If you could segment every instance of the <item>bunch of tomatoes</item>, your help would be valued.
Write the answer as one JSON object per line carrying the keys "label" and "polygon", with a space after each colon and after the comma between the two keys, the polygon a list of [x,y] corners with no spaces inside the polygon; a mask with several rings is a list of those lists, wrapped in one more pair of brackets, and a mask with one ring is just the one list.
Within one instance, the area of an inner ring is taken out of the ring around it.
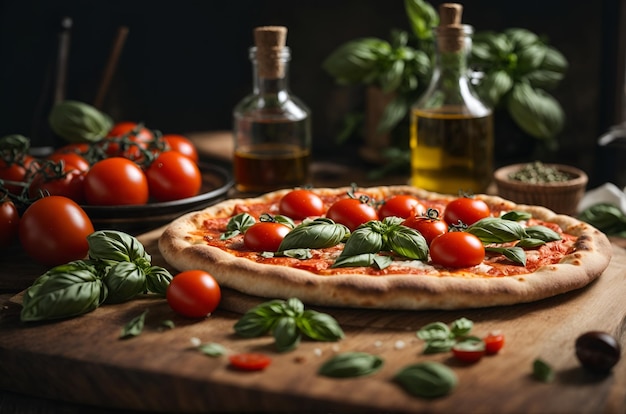
{"label": "bunch of tomatoes", "polygon": [[[379,203],[357,192],[352,192],[349,197],[339,199],[326,208],[322,199],[312,191],[305,189],[296,189],[285,194],[279,203],[279,214],[298,220],[309,217],[324,216],[347,227],[352,232],[361,225],[373,220],[381,220],[393,216],[404,219],[402,224],[420,232],[429,246],[431,259],[434,264],[457,268],[474,266],[482,262],[485,256],[485,248],[479,238],[474,235],[460,230],[491,214],[489,206],[482,200],[471,197],[460,197],[449,202],[442,211],[426,207],[413,195],[394,195]],[[244,235],[244,244],[252,251],[276,251],[282,240],[291,228],[277,221],[260,221],[247,229]]]}
{"label": "bunch of tomatoes", "polygon": [[199,194],[202,183],[202,175],[198,165],[198,150],[186,136],[174,134],[165,135],[134,122],[121,122],[114,125],[106,137],[94,142],[69,143],[43,158],[35,158],[29,154],[30,144],[27,138],[17,135],[0,138],[0,247],[8,246],[19,236],[20,242],[29,255],[44,264],[63,263],[66,258],[75,259],[78,250],[86,251],[85,236],[94,231],[91,222],[81,206],[115,206],[142,205],[152,201],[163,202],[191,197]]}

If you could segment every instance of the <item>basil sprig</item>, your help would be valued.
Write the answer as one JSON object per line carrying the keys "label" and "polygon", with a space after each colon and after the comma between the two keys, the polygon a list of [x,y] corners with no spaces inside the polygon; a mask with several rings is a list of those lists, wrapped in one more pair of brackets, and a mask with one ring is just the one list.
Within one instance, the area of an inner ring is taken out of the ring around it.
{"label": "basil sprig", "polygon": [[38,321],[73,317],[88,313],[104,303],[118,303],[127,301],[144,292],[152,292],[163,296],[173,276],[166,269],[156,266],[151,266],[151,258],[142,244],[134,237],[120,231],[96,231],[87,237],[89,245],[89,260],[78,260],[54,267],[37,278],[24,294],[21,321]]}
{"label": "basil sprig", "polygon": [[344,332],[332,316],[312,310],[305,309],[303,304],[297,297],[286,300],[275,299],[258,305],[247,311],[234,325],[235,332],[240,336],[249,338],[263,336],[269,332],[273,335],[275,345],[278,351],[282,352],[291,350],[298,346],[303,335],[313,340],[331,342],[344,338]]}
{"label": "basil sprig", "polygon": [[421,328],[416,332],[416,336],[425,342],[423,353],[427,354],[445,352],[450,351],[454,345],[468,336],[473,326],[473,322],[466,318],[459,318],[448,325],[442,322],[435,322],[428,324]]}
{"label": "basil sprig", "polygon": [[248,213],[241,213],[232,217],[228,222],[226,228],[226,232],[221,235],[219,239],[225,240],[233,237],[237,235],[242,234],[250,227],[256,223],[256,219]]}

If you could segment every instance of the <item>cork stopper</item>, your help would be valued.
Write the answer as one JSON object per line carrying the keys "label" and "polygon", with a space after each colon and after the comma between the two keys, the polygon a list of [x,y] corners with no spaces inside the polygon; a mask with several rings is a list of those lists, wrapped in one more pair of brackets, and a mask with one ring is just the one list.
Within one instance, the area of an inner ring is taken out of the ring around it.
{"label": "cork stopper", "polygon": [[254,29],[254,37],[257,55],[258,73],[261,78],[270,79],[279,79],[284,77],[284,63],[283,57],[286,42],[287,28],[282,26],[262,26]]}
{"label": "cork stopper", "polygon": [[464,40],[466,32],[467,26],[462,24],[462,17],[463,5],[456,3],[444,3],[439,6],[440,22],[437,31],[439,49],[443,52],[458,52],[462,50],[464,45]]}

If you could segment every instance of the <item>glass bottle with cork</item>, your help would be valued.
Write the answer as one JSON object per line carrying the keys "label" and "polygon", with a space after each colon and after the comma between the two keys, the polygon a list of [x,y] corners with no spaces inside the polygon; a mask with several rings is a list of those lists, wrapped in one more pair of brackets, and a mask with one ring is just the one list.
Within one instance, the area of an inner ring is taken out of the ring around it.
{"label": "glass bottle with cork", "polygon": [[266,26],[254,28],[255,45],[249,49],[249,56],[253,66],[253,92],[238,103],[234,110],[234,177],[237,190],[244,192],[263,192],[309,184],[309,176],[311,152],[311,114],[307,106],[289,91],[288,73],[290,56],[290,48],[285,46],[287,29],[281,26]]}
{"label": "glass bottle with cork", "polygon": [[472,26],[461,24],[462,5],[454,3],[444,3],[439,7],[440,25],[435,29],[436,51],[436,59],[431,82],[426,91],[411,108],[410,146],[411,150],[411,185],[431,191],[449,194],[485,192],[490,182],[493,166],[493,112],[472,92],[467,61],[471,48]]}

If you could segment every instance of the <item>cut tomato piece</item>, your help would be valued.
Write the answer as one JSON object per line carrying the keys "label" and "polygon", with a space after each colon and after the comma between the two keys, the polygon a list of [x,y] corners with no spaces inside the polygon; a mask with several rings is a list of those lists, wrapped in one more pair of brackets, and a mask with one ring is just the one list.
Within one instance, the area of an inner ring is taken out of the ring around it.
{"label": "cut tomato piece", "polygon": [[238,354],[234,354],[229,357],[230,365],[234,368],[241,370],[248,371],[256,371],[265,369],[271,362],[271,358],[265,354],[257,353],[240,353]]}
{"label": "cut tomato piece", "polygon": [[485,343],[485,352],[488,354],[496,354],[503,348],[505,339],[503,334],[497,333],[490,333],[483,339]]}

